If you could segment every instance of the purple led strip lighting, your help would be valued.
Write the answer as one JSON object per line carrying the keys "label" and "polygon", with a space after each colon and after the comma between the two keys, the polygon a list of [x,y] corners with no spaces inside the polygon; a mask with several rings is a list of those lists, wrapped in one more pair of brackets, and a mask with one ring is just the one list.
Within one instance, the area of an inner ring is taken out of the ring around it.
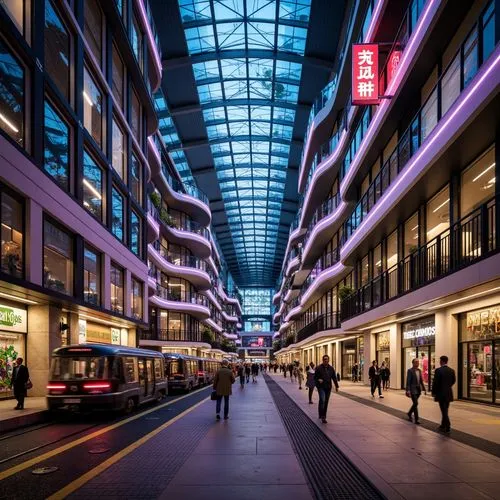
{"label": "purple led strip lighting", "polygon": [[[403,171],[390,189],[386,193],[383,198],[368,215],[358,228],[354,234],[341,249],[341,257],[345,258],[349,253],[352,248],[361,237],[362,230],[377,213],[386,205],[393,202],[393,194],[412,171],[426,152],[437,140],[448,127],[456,116],[472,97],[488,76],[493,73],[500,60],[500,55],[497,55],[495,59],[491,62],[489,67],[485,66],[484,72],[480,79],[470,88],[462,101],[448,118],[438,126],[438,130],[429,138],[428,142],[417,154],[410,164],[405,167]],[[500,52],[500,48],[497,48],[495,52]]]}
{"label": "purple led strip lighting", "polygon": [[151,300],[156,301],[157,305],[162,307],[180,310],[193,312],[194,311],[205,314],[208,316],[210,316],[209,308],[198,304],[193,304],[189,302],[176,301],[172,301],[164,299],[154,294]]}
{"label": "purple led strip lighting", "polygon": [[162,73],[162,66],[161,59],[157,51],[157,47],[149,23],[144,5],[142,0],[137,0],[137,5],[138,3],[140,13],[143,20],[151,47],[151,51],[153,52],[154,57],[160,77],[161,77]]}
{"label": "purple led strip lighting", "polygon": [[210,247],[210,243],[207,239],[200,235],[196,233],[188,231],[178,229],[171,227],[169,227],[170,230],[180,238],[184,238],[192,240],[196,240],[206,246],[208,244]]}
{"label": "purple led strip lighting", "polygon": [[336,275],[341,271],[346,269],[346,266],[342,262],[338,262],[338,263],[319,274],[310,289],[305,293],[300,302],[301,307],[305,307],[304,306],[309,298],[313,293],[315,288],[326,280],[332,278]]}

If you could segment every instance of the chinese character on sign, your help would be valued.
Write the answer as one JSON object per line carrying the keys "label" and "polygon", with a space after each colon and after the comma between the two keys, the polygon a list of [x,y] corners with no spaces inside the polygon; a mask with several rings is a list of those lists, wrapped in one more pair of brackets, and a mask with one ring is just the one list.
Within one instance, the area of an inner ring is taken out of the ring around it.
{"label": "chinese character on sign", "polygon": [[378,44],[354,44],[352,48],[352,103],[356,105],[370,105],[379,103],[378,55]]}
{"label": "chinese character on sign", "polygon": [[387,65],[388,70],[387,73],[387,86],[388,86],[390,82],[391,82],[398,67],[401,56],[401,51],[399,50],[393,50],[390,55],[389,57],[389,61]]}

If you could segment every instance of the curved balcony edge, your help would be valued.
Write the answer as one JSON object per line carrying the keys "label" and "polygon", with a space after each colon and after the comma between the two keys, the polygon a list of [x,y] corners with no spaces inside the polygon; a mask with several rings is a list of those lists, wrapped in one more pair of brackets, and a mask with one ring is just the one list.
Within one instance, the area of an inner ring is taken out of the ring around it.
{"label": "curved balcony edge", "polygon": [[288,277],[294,268],[298,267],[300,264],[300,262],[299,257],[294,257],[289,263],[285,272],[285,277]]}
{"label": "curved balcony edge", "polygon": [[228,315],[223,309],[222,314],[222,315],[227,322],[236,323],[238,322],[238,318],[235,316]]}
{"label": "curved balcony edge", "polygon": [[216,297],[212,292],[211,290],[208,290],[202,293],[212,302],[212,303],[217,309],[220,312],[222,312],[222,307]]}
{"label": "curved balcony edge", "polygon": [[188,313],[197,319],[202,320],[206,319],[210,317],[210,311],[208,307],[198,304],[193,304],[189,302],[176,301],[172,301],[164,299],[155,295],[149,298],[149,302],[156,306],[164,309],[173,311],[178,312]]}
{"label": "curved balcony edge", "polygon": [[211,345],[207,343],[203,342],[184,340],[166,340],[144,339],[139,339],[139,346],[141,347],[145,346],[154,347],[178,347],[183,348],[187,347],[199,349],[211,349]]}
{"label": "curved balcony edge", "polygon": [[272,301],[273,305],[275,305],[279,304],[281,296],[281,288],[273,297]]}
{"label": "curved balcony edge", "polygon": [[288,314],[287,314],[285,318],[285,322],[289,322],[294,319],[295,319],[299,316],[302,311],[301,305],[299,304],[290,310]]}
{"label": "curved balcony edge", "polygon": [[224,332],[223,331],[223,336],[228,339],[232,340],[236,340],[238,337],[238,335],[236,334],[232,334]]}
{"label": "curved balcony edge", "polygon": [[223,328],[210,318],[203,320],[202,322],[213,329],[218,333],[222,333],[223,332]]}
{"label": "curved balcony edge", "polygon": [[160,225],[159,223],[154,216],[150,211],[148,211],[147,216],[147,222],[148,226],[147,237],[148,243],[151,243],[160,237]]}
{"label": "curved balcony edge", "polygon": [[282,334],[290,325],[289,321],[284,323],[282,323],[279,329],[279,333]]}
{"label": "curved balcony edge", "polygon": [[200,258],[205,259],[211,257],[211,245],[209,241],[201,235],[187,230],[179,229],[169,225],[162,221],[161,221],[160,226],[168,241],[179,245],[189,249],[193,254]]}

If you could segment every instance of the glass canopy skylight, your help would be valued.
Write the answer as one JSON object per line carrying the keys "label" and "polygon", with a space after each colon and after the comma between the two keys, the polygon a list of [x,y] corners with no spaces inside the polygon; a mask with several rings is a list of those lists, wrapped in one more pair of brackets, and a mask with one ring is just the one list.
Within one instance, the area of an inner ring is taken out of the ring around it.
{"label": "glass canopy skylight", "polygon": [[302,69],[301,58],[304,54],[310,11],[310,0],[178,0],[182,20],[208,136],[238,262],[240,273],[246,284],[270,284],[275,273],[276,246],[288,164]]}

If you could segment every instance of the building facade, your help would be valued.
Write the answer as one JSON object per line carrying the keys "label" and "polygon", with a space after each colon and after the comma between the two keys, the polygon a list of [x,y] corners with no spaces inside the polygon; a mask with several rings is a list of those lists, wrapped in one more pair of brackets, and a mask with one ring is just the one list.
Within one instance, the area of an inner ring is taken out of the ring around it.
{"label": "building facade", "polygon": [[[392,387],[403,388],[404,376],[413,358],[418,358],[429,388],[441,355],[447,355],[458,376],[456,397],[500,405],[500,359],[498,309],[500,298],[498,183],[500,50],[498,44],[500,33],[495,1],[473,1],[459,2],[424,0],[401,2],[376,1],[360,2],[345,33],[343,55],[333,69],[331,81],[312,107],[297,187],[304,197],[290,236],[287,253],[274,302],[279,344],[278,359],[318,362],[324,352],[329,354],[343,378],[351,378],[352,367],[357,364],[365,381],[372,359],[390,366]],[[372,106],[353,105],[351,97],[351,45],[355,43],[380,43],[379,83],[381,100]]]}

